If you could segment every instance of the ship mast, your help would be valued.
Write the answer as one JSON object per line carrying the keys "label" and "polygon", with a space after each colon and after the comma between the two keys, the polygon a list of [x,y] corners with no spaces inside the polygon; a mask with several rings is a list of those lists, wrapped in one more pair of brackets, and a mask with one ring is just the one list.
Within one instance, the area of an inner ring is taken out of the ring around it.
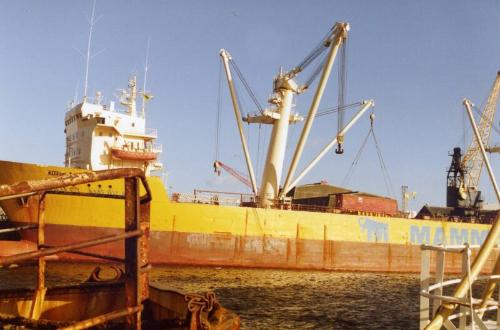
{"label": "ship mast", "polygon": [[90,55],[91,43],[94,24],[95,24],[95,14],[96,0],[94,0],[92,10],[92,12],[89,23],[89,34],[87,47],[86,58],[85,80],[84,81],[84,93],[83,102],[87,102],[88,78],[89,73]]}
{"label": "ship mast", "polygon": [[146,57],[144,71],[144,78],[142,96],[141,112],[142,118],[145,118],[145,110],[146,102],[150,97],[151,96],[147,94],[146,89],[147,75],[149,68],[149,58],[150,44],[151,38],[149,37],[148,36]]}
{"label": "ship mast", "polygon": [[136,117],[136,108],[137,86],[137,80],[136,76],[133,76],[129,78],[128,88],[128,92],[124,91],[123,90],[122,95],[120,99],[120,102],[122,105],[127,107],[127,113],[132,117]]}
{"label": "ship mast", "polygon": [[270,112],[265,112],[264,115],[253,117],[247,121],[262,124],[271,122],[273,127],[266,160],[262,177],[259,198],[259,203],[261,207],[271,207],[274,199],[279,195],[279,182],[281,178],[286,147],[289,124],[295,123],[303,118],[296,116],[291,117],[291,111],[294,94],[299,94],[299,87],[296,82],[292,79],[290,73],[283,73],[281,68],[278,75],[274,80],[274,94],[268,102],[277,105],[277,110]]}

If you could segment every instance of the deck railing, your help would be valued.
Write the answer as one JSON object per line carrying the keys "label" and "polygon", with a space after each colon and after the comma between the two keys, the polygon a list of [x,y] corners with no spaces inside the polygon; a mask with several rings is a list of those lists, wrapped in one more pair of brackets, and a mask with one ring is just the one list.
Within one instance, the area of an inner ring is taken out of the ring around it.
{"label": "deck railing", "polygon": [[[451,303],[459,305],[459,311],[446,319],[443,324],[446,329],[451,330],[479,329],[483,330],[500,328],[499,294],[497,291],[497,299],[492,299],[493,296],[491,290],[495,288],[494,283],[500,281],[500,275],[480,276],[476,278],[471,278],[471,261],[472,249],[476,249],[480,247],[467,244],[463,245],[445,246],[421,245],[420,301],[420,314],[419,329],[424,329],[429,323],[431,318],[435,315],[441,304]],[[445,257],[446,253],[461,254],[462,266],[461,277],[455,278],[445,278]],[[461,299],[455,297],[444,295],[443,288],[449,288],[461,282],[464,277],[468,280],[469,286],[467,295]],[[479,280],[487,280],[488,283],[481,299],[475,298],[472,293],[473,284]],[[484,313],[488,311],[496,311],[496,320],[483,320]],[[434,276],[431,277],[431,254],[435,254],[436,263]],[[458,320],[458,327],[451,321]]]}
{"label": "deck railing", "polygon": [[[125,262],[125,308],[92,318],[74,323],[67,329],[84,329],[116,319],[126,317],[128,329],[141,329],[141,312],[143,308],[142,302],[147,298],[149,286],[147,272],[149,264],[149,250],[147,236],[149,232],[149,210],[151,198],[151,191],[142,170],[136,169],[114,169],[109,170],[76,174],[70,174],[44,180],[22,182],[9,185],[0,185],[0,200],[12,199],[33,196],[38,204],[37,220],[34,224],[2,230],[16,231],[37,229],[37,250],[8,256],[0,257],[0,266],[5,266],[32,259],[37,259],[37,283],[32,302],[31,319],[38,319],[42,312],[42,306],[47,290],[45,279],[45,257],[65,252],[85,255],[106,260]],[[97,197],[93,194],[67,191],[63,188],[105,180],[121,179],[125,181],[125,190],[122,196],[104,194],[98,197],[105,198],[119,198],[124,200],[125,213],[123,233],[57,246],[46,246],[45,241],[45,204],[46,196],[54,194],[84,197]],[[80,249],[99,245],[120,240],[125,240],[125,259],[80,251]],[[140,196],[139,191],[140,181],[146,192],[145,196]]]}

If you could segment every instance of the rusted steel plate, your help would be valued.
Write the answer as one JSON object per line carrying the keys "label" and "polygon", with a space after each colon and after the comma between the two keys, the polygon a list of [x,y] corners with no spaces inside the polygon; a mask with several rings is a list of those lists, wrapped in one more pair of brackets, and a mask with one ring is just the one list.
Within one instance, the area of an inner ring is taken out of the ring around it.
{"label": "rusted steel plate", "polygon": [[39,192],[61,188],[76,185],[111,179],[124,178],[139,177],[147,193],[146,201],[151,199],[151,191],[142,170],[138,169],[111,169],[113,170],[108,170],[65,175],[58,177],[39,180],[26,181],[10,185],[0,185],[0,198],[4,199],[13,196],[27,195]]}
{"label": "rusted steel plate", "polygon": [[[177,232],[151,231],[149,245],[156,247],[150,250],[149,262],[153,264],[169,264],[277,268],[302,269],[345,270],[407,272],[420,272],[420,247],[394,244],[349,242],[326,240],[300,240],[266,236],[264,240],[261,236],[234,236],[230,239],[220,233],[216,235]],[[46,242],[52,246],[71,243],[69,234],[77,228],[80,239],[92,239],[100,236],[121,233],[122,229],[95,227],[78,227],[46,224]],[[85,252],[107,255],[124,255],[124,245],[119,241],[104,245],[86,248]],[[448,271],[460,272],[461,258],[451,255],[446,261]],[[83,256],[65,254],[58,256],[64,260],[97,260]],[[485,272],[491,271],[498,254],[498,250],[489,259]],[[36,240],[32,233],[26,238]]]}
{"label": "rusted steel plate", "polygon": [[2,257],[15,255],[17,254],[31,252],[37,249],[36,242],[29,240],[23,240],[19,241],[0,241],[0,258]]}

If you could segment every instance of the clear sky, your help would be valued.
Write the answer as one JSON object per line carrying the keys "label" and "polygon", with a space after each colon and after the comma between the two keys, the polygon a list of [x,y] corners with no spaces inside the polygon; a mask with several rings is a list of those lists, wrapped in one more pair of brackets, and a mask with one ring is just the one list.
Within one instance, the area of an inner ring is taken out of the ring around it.
{"label": "clear sky", "polygon": [[[147,126],[159,129],[159,141],[165,149],[161,158],[166,168],[168,185],[172,191],[188,192],[195,188],[246,191],[245,187],[226,175],[216,179],[212,171],[215,149],[215,123],[219,78],[219,48],[229,50],[263,105],[272,91],[272,79],[281,65],[287,70],[299,63],[336,21],[350,22],[348,58],[347,103],[373,98],[376,103],[375,131],[398,199],[401,185],[406,185],[418,195],[411,205],[415,210],[425,203],[445,205],[446,171],[450,161],[448,154],[455,145],[463,145],[465,118],[461,99],[468,97],[479,106],[484,103],[500,65],[500,1],[131,1],[97,1],[96,12],[100,18],[95,27],[89,82],[90,95],[99,90],[112,101],[117,89],[125,87],[129,76],[136,73],[141,87],[148,36],[151,40],[148,87],[156,97],[149,105]],[[62,165],[64,158],[64,112],[76,93],[81,99],[83,90],[84,60],[81,54],[86,48],[91,1],[12,1],[0,0],[0,93],[2,100],[0,123],[0,158],[15,161]],[[369,128],[369,119],[366,115],[346,137],[345,152],[342,156],[330,152],[304,182],[327,181],[334,184],[342,183]],[[382,194],[388,194],[373,143],[369,142],[348,184],[351,189]],[[224,86],[221,125],[221,160],[243,172],[245,167],[227,90]],[[336,133],[336,116],[318,118],[299,169]],[[337,71],[332,74],[321,108],[336,106]],[[252,158],[257,162],[258,127],[247,129]],[[296,110],[305,116],[311,98],[312,91],[298,97]],[[300,124],[290,130],[287,165],[300,131]],[[484,190],[488,201],[494,201],[494,194],[486,183]],[[245,113],[255,111],[251,102],[244,98]],[[262,129],[262,138],[267,138],[271,129]],[[491,141],[499,143],[499,136],[494,131]],[[493,166],[498,166],[498,155],[493,155]],[[260,168],[265,157],[261,144]],[[484,172],[482,182],[488,182]]]}

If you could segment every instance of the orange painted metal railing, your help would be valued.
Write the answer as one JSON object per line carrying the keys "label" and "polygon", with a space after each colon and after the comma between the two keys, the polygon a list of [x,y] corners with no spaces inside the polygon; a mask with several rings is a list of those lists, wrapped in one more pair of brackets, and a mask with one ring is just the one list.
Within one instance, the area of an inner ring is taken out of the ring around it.
{"label": "orange painted metal railing", "polygon": [[[34,181],[28,181],[10,185],[0,185],[0,200],[17,198],[29,196],[38,196],[37,237],[38,250],[4,257],[0,257],[0,267],[32,259],[37,259],[37,285],[34,293],[31,314],[35,319],[39,317],[45,294],[47,290],[45,279],[45,257],[63,252],[72,253],[86,253],[77,250],[120,240],[125,240],[125,294],[126,300],[124,309],[108,313],[75,323],[64,329],[84,329],[120,318],[127,317],[127,329],[141,329],[141,312],[144,308],[142,303],[148,296],[148,290],[149,286],[147,272],[149,264],[149,248],[148,244],[149,226],[149,210],[151,198],[151,191],[142,170],[136,169],[115,169],[109,170],[76,174],[70,174],[50,179]],[[72,192],[64,192],[61,188],[99,181],[117,179],[125,179],[125,192],[123,196],[109,195],[98,195],[102,198],[120,198],[125,200],[124,233],[102,237],[90,240],[77,242],[55,247],[46,247],[45,242],[45,197],[50,194],[56,194],[77,195],[87,197],[96,197],[95,194]],[[140,181],[146,192],[145,196],[140,196],[139,191]],[[13,228],[17,230],[34,229],[32,225]],[[94,254],[91,256],[106,259],[113,258]]]}

